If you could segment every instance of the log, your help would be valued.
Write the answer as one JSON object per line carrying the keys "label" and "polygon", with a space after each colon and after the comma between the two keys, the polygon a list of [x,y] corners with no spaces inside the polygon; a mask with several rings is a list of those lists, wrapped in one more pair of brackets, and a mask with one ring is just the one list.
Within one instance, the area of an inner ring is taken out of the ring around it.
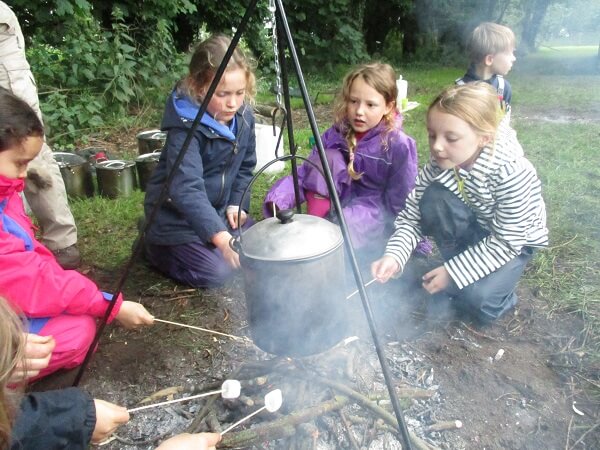
{"label": "log", "polygon": [[207,416],[206,418],[206,422],[212,432],[220,433],[222,430],[221,424],[218,420],[214,411],[210,411]]}
{"label": "log", "polygon": [[256,104],[254,105],[253,106],[254,112],[263,116],[273,118],[278,111],[278,109],[276,106],[261,104]]}
{"label": "log", "polygon": [[[357,403],[363,407],[373,412],[380,417],[387,423],[392,426],[395,430],[398,430],[398,423],[395,417],[384,409],[375,404],[363,395],[343,384],[321,377],[300,372],[301,371],[291,372],[290,370],[289,374],[298,377],[302,376],[302,377],[313,380],[319,383],[330,387],[351,398]],[[420,438],[413,432],[409,430],[409,435],[412,442],[416,449],[421,450],[433,450],[434,448]]]}
{"label": "log", "polygon": [[338,413],[343,424],[350,443],[353,450],[360,450],[360,447],[353,434],[350,426],[342,410],[341,409]]}
{"label": "log", "polygon": [[341,396],[337,396],[333,399],[316,406],[310,407],[300,411],[294,412],[274,421],[245,430],[238,432],[226,434],[218,446],[220,448],[227,448],[244,447],[252,445],[257,445],[263,442],[286,438],[294,435],[296,426],[314,419],[316,417],[338,410],[347,405],[352,401],[347,397]]}
{"label": "log", "polygon": [[454,430],[462,428],[463,424],[460,420],[453,420],[449,421],[436,422],[426,427],[426,431],[431,432],[436,432],[450,430]]}
{"label": "log", "polygon": [[159,398],[164,397],[171,397],[176,394],[180,393],[185,390],[183,386],[174,386],[172,387],[166,388],[158,391],[143,399],[137,404],[141,404],[140,405],[148,403],[155,401]]}
{"label": "log", "polygon": [[[247,430],[226,434],[219,445],[220,448],[230,448],[261,444],[266,441],[287,438],[295,435],[297,425],[310,421],[317,417],[340,409],[353,401],[372,412],[386,423],[398,434],[398,424],[395,416],[376,404],[364,395],[345,385],[317,375],[312,375],[301,369],[291,369],[288,362],[285,358],[279,357],[271,360],[245,364],[241,366],[232,374],[232,378],[239,379],[252,380],[247,384],[252,385],[254,380],[274,371],[300,379],[306,382],[311,381],[330,387],[343,395],[315,406],[298,411],[276,420]],[[202,423],[211,410],[216,397],[209,399],[188,428],[187,432],[194,433],[204,431]],[[414,388],[399,388],[397,392],[401,398],[424,398],[432,396],[435,392]],[[410,438],[416,450],[436,450],[431,446],[409,430]],[[266,381],[266,377],[260,380],[261,384]],[[297,387],[308,388],[306,384]]]}

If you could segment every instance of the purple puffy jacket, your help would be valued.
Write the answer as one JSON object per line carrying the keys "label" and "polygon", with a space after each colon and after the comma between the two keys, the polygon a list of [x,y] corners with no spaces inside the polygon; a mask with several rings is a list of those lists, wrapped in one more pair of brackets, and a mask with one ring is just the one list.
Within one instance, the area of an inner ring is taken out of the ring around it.
{"label": "purple puffy jacket", "polygon": [[[356,173],[362,173],[360,180],[351,180],[347,170],[349,158],[348,146],[344,135],[338,125],[331,126],[322,136],[322,140],[346,222],[349,228],[353,245],[358,249],[375,240],[387,240],[391,234],[394,220],[399,212],[404,208],[406,198],[414,187],[418,168],[416,145],[415,140],[402,131],[402,117],[398,115],[395,122],[395,127],[390,131],[383,122],[366,133],[358,143],[355,151],[354,166]],[[267,217],[272,216],[272,209],[268,207],[273,203],[280,209],[295,208],[295,201],[292,176],[288,175],[275,183],[269,191],[263,204],[263,214]],[[323,176],[310,164],[305,162],[298,168],[301,202],[305,202],[304,191],[312,191],[329,198],[327,186]],[[315,146],[308,159],[321,167],[318,151]]]}

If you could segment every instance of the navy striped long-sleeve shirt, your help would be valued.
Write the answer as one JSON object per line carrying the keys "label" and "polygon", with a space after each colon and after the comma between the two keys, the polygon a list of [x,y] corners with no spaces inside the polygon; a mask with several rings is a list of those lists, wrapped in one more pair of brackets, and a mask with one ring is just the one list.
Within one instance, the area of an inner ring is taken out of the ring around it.
{"label": "navy striped long-sleeve shirt", "polygon": [[[541,193],[541,185],[534,167],[524,156],[522,148],[516,137],[516,132],[503,121],[496,134],[495,141],[484,148],[470,170],[442,170],[432,158],[419,173],[415,188],[408,197],[405,208],[395,220],[395,231],[387,245],[385,254],[394,258],[403,268],[417,244],[423,237],[420,225],[419,202],[426,188],[434,181],[441,183],[468,205],[474,212],[480,225],[491,232],[489,236],[447,261],[444,265],[455,283],[461,289],[493,272],[518,255],[524,246],[539,247],[548,246],[545,205]],[[462,189],[458,190],[461,179]]]}

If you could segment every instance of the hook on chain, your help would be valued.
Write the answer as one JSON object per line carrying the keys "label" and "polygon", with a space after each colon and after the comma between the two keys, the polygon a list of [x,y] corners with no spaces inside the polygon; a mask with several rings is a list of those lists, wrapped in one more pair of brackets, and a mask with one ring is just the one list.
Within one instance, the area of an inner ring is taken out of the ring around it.
{"label": "hook on chain", "polygon": [[276,104],[279,109],[284,109],[282,100],[283,96],[283,89],[281,75],[281,70],[279,58],[280,58],[278,46],[277,28],[276,21],[276,7],[275,0],[269,0],[268,9],[270,13],[270,17],[268,22],[266,22],[265,27],[272,30],[271,38],[272,42],[274,58],[276,94]]}

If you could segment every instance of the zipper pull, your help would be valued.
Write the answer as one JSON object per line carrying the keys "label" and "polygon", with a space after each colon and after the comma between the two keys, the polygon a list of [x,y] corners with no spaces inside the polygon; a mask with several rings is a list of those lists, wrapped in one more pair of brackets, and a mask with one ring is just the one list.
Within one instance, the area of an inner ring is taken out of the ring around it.
{"label": "zipper pull", "polygon": [[238,146],[237,142],[234,142],[233,151],[234,154],[237,154],[238,152]]}

